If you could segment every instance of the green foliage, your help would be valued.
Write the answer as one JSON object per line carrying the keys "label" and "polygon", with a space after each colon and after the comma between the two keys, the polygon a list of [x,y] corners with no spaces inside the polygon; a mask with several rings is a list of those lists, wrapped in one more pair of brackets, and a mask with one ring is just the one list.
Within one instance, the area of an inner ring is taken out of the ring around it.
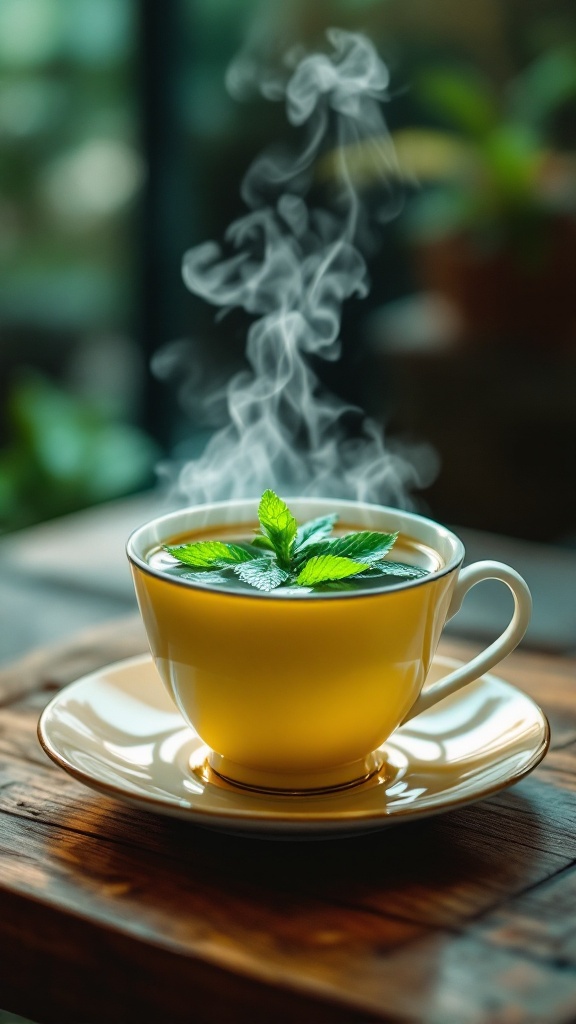
{"label": "green foliage", "polygon": [[114,421],[98,409],[56,387],[41,376],[27,376],[12,388],[7,403],[7,425],[10,441],[0,452],[0,532],[6,532],[133,492],[151,483],[154,463],[160,454],[151,440],[135,427]]}
{"label": "green foliage", "polygon": [[[576,205],[576,191],[570,159],[552,146],[551,119],[563,104],[576,97],[576,51],[568,46],[548,51],[530,65],[499,94],[491,82],[469,68],[432,67],[421,72],[414,85],[414,94],[438,124],[438,129],[410,130],[399,134],[399,146],[408,145],[412,160],[410,169],[422,183],[422,190],[412,199],[406,220],[408,232],[419,238],[435,238],[461,232],[491,239],[491,243],[524,245],[528,230],[540,235],[545,217],[555,217],[564,210],[572,213]],[[551,174],[555,182],[564,181],[563,187],[546,188],[547,176]],[[433,170],[426,166],[429,152],[434,152]]]}
{"label": "green foliage", "polygon": [[472,137],[483,138],[495,127],[499,120],[499,111],[497,99],[488,82],[471,69],[461,69],[433,68],[421,73],[416,80],[415,89],[417,94],[428,108],[450,122],[454,128]]}

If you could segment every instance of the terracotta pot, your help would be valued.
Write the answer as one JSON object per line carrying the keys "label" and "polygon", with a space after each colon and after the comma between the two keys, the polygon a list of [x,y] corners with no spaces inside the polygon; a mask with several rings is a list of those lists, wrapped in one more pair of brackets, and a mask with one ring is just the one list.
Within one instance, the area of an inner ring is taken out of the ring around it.
{"label": "terracotta pot", "polygon": [[423,288],[446,296],[454,305],[462,322],[462,336],[465,341],[535,348],[565,350],[576,345],[576,220],[561,218],[548,224],[537,253],[528,255],[518,247],[514,252],[505,248],[488,253],[483,251],[464,235],[450,237],[421,245],[418,250],[417,265]]}

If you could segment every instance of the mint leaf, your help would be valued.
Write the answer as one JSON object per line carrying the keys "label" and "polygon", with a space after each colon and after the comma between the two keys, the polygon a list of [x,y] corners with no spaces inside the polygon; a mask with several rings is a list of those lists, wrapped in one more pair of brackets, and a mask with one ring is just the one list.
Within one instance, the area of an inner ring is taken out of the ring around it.
{"label": "mint leaf", "polygon": [[[328,554],[351,558],[369,562],[379,561],[391,548],[397,539],[398,533],[388,534],[370,531],[360,531],[340,537],[331,538],[311,545],[303,550],[303,554],[308,557],[315,555]],[[295,557],[299,557],[299,551]]]}
{"label": "mint leaf", "polygon": [[231,565],[248,561],[258,557],[258,554],[238,545],[217,541],[198,541],[182,545],[172,546],[163,546],[166,551],[182,563],[198,569]]}
{"label": "mint leaf", "polygon": [[188,572],[180,574],[179,578],[203,584],[217,584],[230,585],[230,577],[229,572],[225,569],[212,571],[205,569],[206,570],[195,572]]}
{"label": "mint leaf", "polygon": [[298,527],[296,534],[294,550],[299,552],[304,548],[329,536],[338,517],[336,513],[310,520]]}
{"label": "mint leaf", "polygon": [[388,534],[369,531],[362,531],[335,539],[332,552],[339,555],[369,562],[378,561],[392,548],[398,536],[397,532]]}
{"label": "mint leaf", "polygon": [[367,571],[363,572],[359,578],[375,578],[385,576],[393,576],[405,579],[416,579],[428,575],[428,571],[418,566],[395,562],[388,560],[383,561],[371,564]]}
{"label": "mint leaf", "polygon": [[286,569],[290,568],[290,559],[297,531],[297,522],[287,506],[272,490],[266,490],[263,494],[259,504],[258,517],[263,531],[272,543],[281,567]]}
{"label": "mint leaf", "polygon": [[252,540],[250,544],[254,547],[272,551],[274,553],[274,546],[268,537],[261,534],[256,534]]}
{"label": "mint leaf", "polygon": [[289,579],[289,572],[283,569],[271,558],[265,556],[234,566],[234,571],[242,581],[260,590],[268,592],[278,587]]}
{"label": "mint leaf", "polygon": [[308,585],[312,586],[321,583],[329,581],[343,579],[360,573],[364,570],[369,568],[370,563],[361,563],[348,558],[341,557],[329,554],[312,557],[303,567],[296,579],[296,583],[303,586]]}

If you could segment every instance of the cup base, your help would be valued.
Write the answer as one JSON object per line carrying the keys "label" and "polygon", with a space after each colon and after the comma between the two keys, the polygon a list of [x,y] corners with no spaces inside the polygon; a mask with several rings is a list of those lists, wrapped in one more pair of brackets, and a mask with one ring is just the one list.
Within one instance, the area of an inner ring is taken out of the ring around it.
{"label": "cup base", "polygon": [[206,763],[209,772],[227,784],[249,791],[268,794],[295,796],[322,794],[344,790],[364,783],[380,772],[384,763],[384,756],[380,749],[363,758],[345,765],[329,769],[301,772],[278,772],[257,770],[240,764],[213,752],[209,754]]}

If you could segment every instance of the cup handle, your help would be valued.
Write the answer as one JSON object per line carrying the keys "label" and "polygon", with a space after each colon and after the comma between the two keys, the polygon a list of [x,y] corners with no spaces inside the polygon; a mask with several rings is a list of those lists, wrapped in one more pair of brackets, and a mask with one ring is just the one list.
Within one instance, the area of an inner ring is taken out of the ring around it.
{"label": "cup handle", "polygon": [[458,612],[467,593],[476,584],[488,579],[495,579],[504,583],[511,590],[514,600],[514,611],[511,621],[500,637],[470,661],[452,672],[432,686],[424,690],[403,720],[408,721],[487,672],[514,650],[524,635],[530,620],[532,601],[529,589],[523,578],[512,568],[502,563],[487,560],[475,563],[461,570],[452,597],[447,616],[447,621]]}

